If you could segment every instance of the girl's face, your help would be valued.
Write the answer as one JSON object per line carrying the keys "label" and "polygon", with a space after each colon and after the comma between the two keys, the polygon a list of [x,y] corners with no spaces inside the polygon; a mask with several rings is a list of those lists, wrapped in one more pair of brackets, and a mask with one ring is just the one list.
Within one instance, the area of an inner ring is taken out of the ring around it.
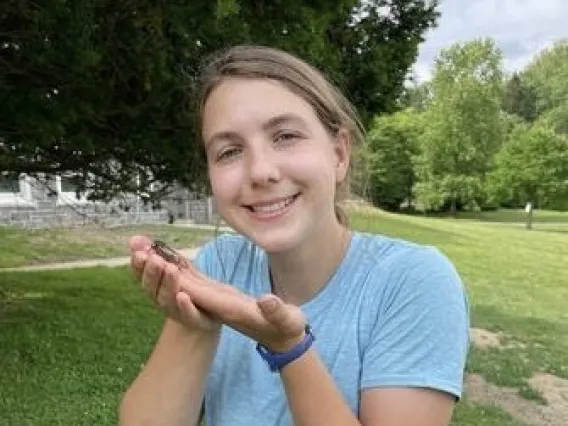
{"label": "girl's face", "polygon": [[330,136],[308,103],[278,82],[265,79],[233,79],[225,79],[209,96],[203,112],[203,137],[207,154],[209,175],[213,192],[220,214],[234,229],[243,234],[270,253],[284,252],[297,247],[317,230],[324,231],[316,235],[325,235],[326,228],[337,224],[334,211],[334,198],[337,183],[345,179],[349,161],[349,146],[347,133],[342,131],[335,136]]}

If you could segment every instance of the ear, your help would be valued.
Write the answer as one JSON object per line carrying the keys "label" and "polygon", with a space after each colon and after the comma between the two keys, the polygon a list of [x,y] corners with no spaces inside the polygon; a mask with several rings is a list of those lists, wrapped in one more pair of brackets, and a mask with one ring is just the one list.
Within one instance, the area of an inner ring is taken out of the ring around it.
{"label": "ear", "polygon": [[334,146],[334,154],[336,174],[336,181],[338,184],[344,181],[346,178],[350,163],[351,145],[351,140],[350,135],[347,129],[341,128],[336,134]]}

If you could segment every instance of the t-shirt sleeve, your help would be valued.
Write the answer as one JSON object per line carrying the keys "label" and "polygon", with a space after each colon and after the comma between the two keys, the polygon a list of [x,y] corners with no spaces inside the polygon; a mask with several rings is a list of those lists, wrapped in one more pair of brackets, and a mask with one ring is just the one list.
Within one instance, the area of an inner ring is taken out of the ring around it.
{"label": "t-shirt sleeve", "polygon": [[449,393],[460,399],[463,386],[463,377],[469,342],[469,307],[466,293],[459,275],[451,262],[437,249],[430,247],[422,247],[399,257],[390,266],[390,271],[386,276],[386,282],[380,283],[384,290],[369,333],[369,343],[363,354],[362,377],[362,388],[387,387],[426,387]]}

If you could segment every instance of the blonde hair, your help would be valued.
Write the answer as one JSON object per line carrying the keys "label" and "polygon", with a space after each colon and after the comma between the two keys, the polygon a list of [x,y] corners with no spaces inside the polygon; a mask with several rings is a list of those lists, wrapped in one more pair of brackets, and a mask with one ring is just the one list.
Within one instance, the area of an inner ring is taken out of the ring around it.
{"label": "blonde hair", "polygon": [[[320,121],[330,135],[335,136],[342,127],[348,131],[351,145],[364,143],[364,128],[356,110],[336,86],[329,82],[320,71],[294,55],[278,49],[264,46],[250,45],[240,45],[221,51],[217,52],[207,58],[198,81],[199,86],[197,134],[201,134],[201,127],[204,107],[210,94],[225,78],[234,77],[257,79],[271,79],[279,82],[311,105]],[[348,222],[346,213],[337,205],[349,195],[350,181],[348,172],[347,178],[336,187],[335,206],[336,215],[340,223],[347,226]]]}

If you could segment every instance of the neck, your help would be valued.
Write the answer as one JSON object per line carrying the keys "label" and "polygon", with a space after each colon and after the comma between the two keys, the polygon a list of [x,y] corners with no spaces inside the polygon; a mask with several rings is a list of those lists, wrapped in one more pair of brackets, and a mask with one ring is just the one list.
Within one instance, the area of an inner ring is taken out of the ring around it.
{"label": "neck", "polygon": [[312,234],[306,238],[305,243],[289,252],[269,255],[269,266],[272,279],[274,293],[287,303],[298,305],[305,303],[314,297],[326,284],[336,271],[344,257],[351,239],[351,232],[334,218],[333,225],[321,226]]}

